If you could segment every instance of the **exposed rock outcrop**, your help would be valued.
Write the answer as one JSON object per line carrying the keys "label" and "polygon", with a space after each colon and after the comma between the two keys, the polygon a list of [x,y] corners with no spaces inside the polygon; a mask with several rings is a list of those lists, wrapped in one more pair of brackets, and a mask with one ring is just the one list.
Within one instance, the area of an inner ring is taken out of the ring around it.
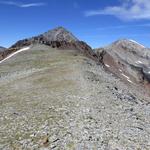
{"label": "exposed rock outcrop", "polygon": [[105,66],[105,68],[122,79],[131,83],[141,83],[145,85],[147,85],[147,83],[150,83],[150,50],[146,48],[142,45],[132,40],[128,40],[124,39],[125,40],[120,40],[115,42],[108,46],[104,48],[97,49],[96,52],[100,62]]}
{"label": "exposed rock outcrop", "polygon": [[1,61],[4,57],[6,49],[5,47],[0,46],[0,59]]}
{"label": "exposed rock outcrop", "polygon": [[5,58],[5,57],[11,53],[20,49],[20,48],[25,47],[31,45],[38,44],[42,44],[47,45],[53,48],[62,49],[71,49],[78,50],[78,51],[83,53],[87,56],[93,58],[94,60],[96,56],[91,47],[84,42],[77,39],[72,33],[68,31],[64,28],[63,27],[59,27],[57,28],[56,28],[38,36],[33,37],[28,39],[21,40],[17,42],[13,45],[4,53],[2,53],[2,55],[1,59]]}

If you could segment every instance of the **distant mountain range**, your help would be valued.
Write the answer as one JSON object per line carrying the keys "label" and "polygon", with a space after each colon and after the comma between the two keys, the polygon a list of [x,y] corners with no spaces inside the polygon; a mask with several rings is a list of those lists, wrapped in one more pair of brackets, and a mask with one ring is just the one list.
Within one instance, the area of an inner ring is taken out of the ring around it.
{"label": "distant mountain range", "polygon": [[99,63],[103,65],[106,70],[112,73],[123,80],[130,83],[141,83],[145,85],[145,86],[149,86],[150,78],[150,50],[146,48],[142,45],[133,40],[123,39],[124,40],[119,40],[105,47],[94,50],[86,43],[82,41],[77,38],[70,32],[64,28],[63,27],[59,27],[34,37],[18,41],[8,49],[0,48],[0,58],[1,60],[8,56],[10,54],[24,47],[25,47],[36,44],[42,44],[47,45],[53,48],[62,49],[74,49],[93,59]]}

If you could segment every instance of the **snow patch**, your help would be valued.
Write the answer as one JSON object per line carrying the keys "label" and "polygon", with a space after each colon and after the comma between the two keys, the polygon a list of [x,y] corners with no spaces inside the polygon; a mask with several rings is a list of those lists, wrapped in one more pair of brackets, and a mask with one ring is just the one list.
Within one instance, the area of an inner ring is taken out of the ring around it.
{"label": "snow patch", "polygon": [[128,82],[133,83],[130,79],[127,79]]}
{"label": "snow patch", "polygon": [[105,66],[109,68],[110,66],[111,65],[105,64]]}
{"label": "snow patch", "polygon": [[124,72],[120,69],[119,70],[120,72]]}
{"label": "snow patch", "polygon": [[133,83],[128,76],[122,73],[121,75],[125,77],[126,78],[128,82]]}
{"label": "snow patch", "polygon": [[130,78],[129,77],[122,73],[121,75],[123,76],[129,80]]}
{"label": "snow patch", "polygon": [[130,41],[135,43],[141,46],[141,47],[145,48],[146,47],[141,44],[131,39],[130,40]]}
{"label": "snow patch", "polygon": [[144,62],[139,61],[135,62],[138,64],[142,64]]}
{"label": "snow patch", "polygon": [[12,57],[17,54],[23,51],[29,50],[30,48],[31,47],[26,47],[24,48],[23,48],[11,54],[7,57],[1,61],[0,62],[1,63]]}
{"label": "snow patch", "polygon": [[128,76],[122,73],[121,75],[125,77],[126,78],[128,82],[133,83]]}

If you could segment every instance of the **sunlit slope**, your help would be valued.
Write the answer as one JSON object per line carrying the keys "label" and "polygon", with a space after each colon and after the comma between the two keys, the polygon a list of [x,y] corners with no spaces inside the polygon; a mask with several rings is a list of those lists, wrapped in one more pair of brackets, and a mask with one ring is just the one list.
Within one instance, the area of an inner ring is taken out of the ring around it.
{"label": "sunlit slope", "polygon": [[103,67],[92,60],[84,56],[76,50],[62,50],[52,49],[49,47],[41,45],[36,45],[29,48],[24,48],[18,53],[0,63],[0,149],[5,150],[47,150],[51,149],[70,150],[91,150],[96,149],[107,150],[121,149],[119,150],[134,149],[150,150],[149,144],[150,130],[149,126],[150,122],[149,115],[150,113],[149,96],[144,95],[144,90],[135,87],[133,84],[129,85],[125,84],[119,79],[115,77],[110,73],[105,71]]}
{"label": "sunlit slope", "polygon": [[[84,59],[83,55],[76,53],[76,50],[60,50],[52,49],[48,47],[39,45],[32,48],[27,51],[21,52],[12,57],[4,62],[0,64],[0,101],[1,127],[0,136],[1,137],[0,143],[6,143],[14,147],[14,142],[20,138],[25,139],[29,139],[36,129],[36,134],[40,129],[40,133],[37,136],[39,139],[35,139],[35,142],[38,142],[40,138],[45,135],[42,125],[48,121],[51,129],[54,130],[52,126],[57,122],[64,122],[65,108],[71,110],[76,104],[75,95],[80,95],[83,91],[85,89],[80,86],[84,86],[84,83],[81,83],[82,79],[82,76],[80,72],[80,67]],[[65,129],[62,130],[62,135],[66,133]],[[57,109],[63,109],[57,112],[56,113]],[[12,140],[13,144],[11,145]]]}

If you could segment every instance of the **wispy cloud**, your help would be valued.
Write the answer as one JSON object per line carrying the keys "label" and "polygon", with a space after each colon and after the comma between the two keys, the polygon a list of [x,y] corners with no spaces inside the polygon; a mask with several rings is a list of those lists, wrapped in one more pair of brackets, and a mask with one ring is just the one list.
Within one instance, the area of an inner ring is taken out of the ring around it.
{"label": "wispy cloud", "polygon": [[112,15],[122,20],[134,20],[149,19],[150,21],[150,1],[148,0],[124,0],[121,5],[117,6],[110,6],[106,7],[103,9],[97,10],[93,10],[87,11],[85,12],[85,16],[89,16],[102,15]]}
{"label": "wispy cloud", "polygon": [[46,4],[41,2],[39,3],[23,3],[11,1],[0,1],[0,4],[6,5],[10,5],[22,8],[36,7],[47,5]]}
{"label": "wispy cloud", "polygon": [[150,27],[150,23],[146,23],[148,24],[142,24],[128,25],[123,25],[111,26],[101,27],[97,28],[97,30],[101,30],[112,29],[121,29],[128,28],[141,27]]}

